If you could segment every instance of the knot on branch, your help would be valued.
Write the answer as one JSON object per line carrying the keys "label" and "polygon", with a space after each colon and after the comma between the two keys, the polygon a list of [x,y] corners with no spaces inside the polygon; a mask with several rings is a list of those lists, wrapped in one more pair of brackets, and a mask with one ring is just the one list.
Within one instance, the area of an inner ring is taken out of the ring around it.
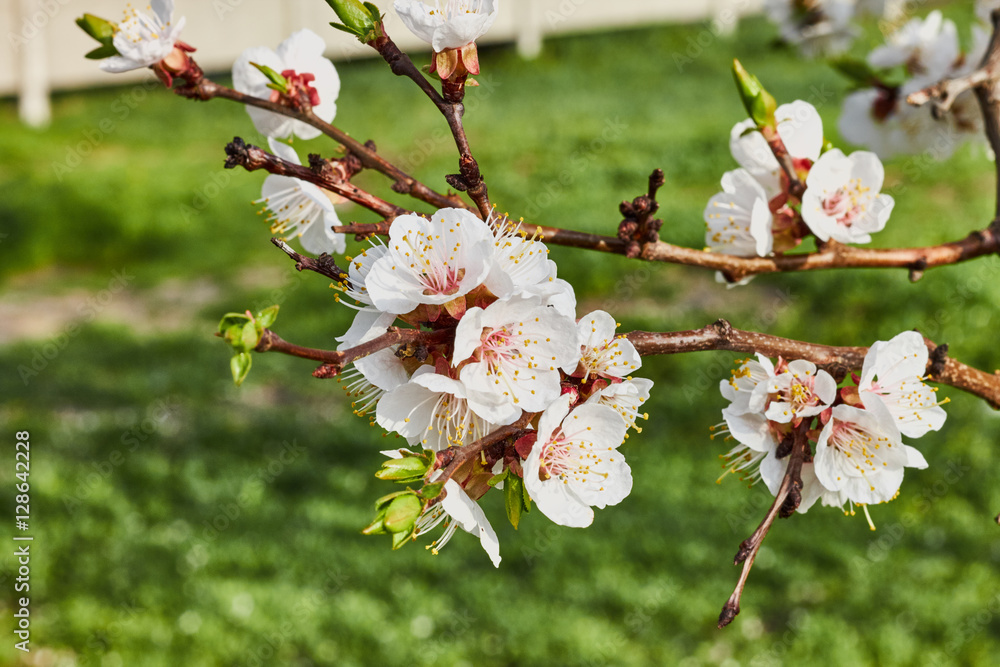
{"label": "knot on branch", "polygon": [[656,194],[659,188],[665,184],[665,175],[661,169],[656,169],[649,177],[647,193],[636,198],[631,202],[623,201],[620,205],[619,209],[624,218],[618,228],[618,238],[627,243],[625,255],[632,259],[640,256],[643,246],[648,243],[657,243],[659,239],[659,231],[663,224],[662,220],[652,218],[660,206],[656,199]]}
{"label": "knot on branch", "polygon": [[909,266],[909,280],[914,283],[920,280],[923,276],[925,271],[928,267],[928,262],[926,257],[921,257]]}
{"label": "knot on branch", "polygon": [[318,379],[331,379],[337,377],[340,373],[340,366],[332,364],[323,364],[314,371],[312,375]]}
{"label": "knot on branch", "polygon": [[241,137],[237,136],[225,146],[225,150],[227,157],[224,164],[226,169],[232,169],[238,166],[245,166],[250,160],[250,147]]}
{"label": "knot on branch", "polygon": [[949,344],[942,344],[935,347],[929,356],[928,374],[933,377],[940,377],[944,372],[949,348]]}
{"label": "knot on branch", "polygon": [[716,331],[719,336],[727,340],[733,334],[733,326],[726,320],[721,318],[711,325]]}

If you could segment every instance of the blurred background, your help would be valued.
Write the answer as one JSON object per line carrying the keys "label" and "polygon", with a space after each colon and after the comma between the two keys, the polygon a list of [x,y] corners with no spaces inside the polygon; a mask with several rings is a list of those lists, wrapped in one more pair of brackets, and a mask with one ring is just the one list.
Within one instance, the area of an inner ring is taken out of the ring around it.
{"label": "blurred background", "polygon": [[[9,458],[0,467],[5,509],[13,515],[13,433],[31,432],[32,654],[22,657],[9,636],[0,646],[0,663],[34,665],[776,665],[807,661],[835,665],[993,665],[1000,650],[1000,487],[998,417],[982,401],[950,389],[947,425],[917,442],[931,467],[908,473],[897,501],[871,509],[878,529],[826,507],[777,523],[756,561],[737,621],[722,632],[714,624],[739,575],[731,557],[767,511],[770,495],[729,476],[716,485],[726,444],[707,437],[725,405],[716,388],[738,355],[713,352],[646,360],[642,374],[656,381],[645,431],[625,445],[636,488],[621,505],[600,511],[589,530],[562,529],[533,511],[515,532],[505,521],[502,497],[489,495],[482,502],[500,536],[502,565],[494,570],[475,538],[460,532],[436,558],[416,543],[391,553],[387,539],[358,534],[372,517],[372,501],[394,488],[372,477],[391,443],[352,412],[339,384],[311,378],[312,363],[260,354],[244,386],[232,386],[228,348],[212,336],[222,313],[281,304],[276,331],[299,344],[331,349],[352,318],[320,275],[296,273],[249,202],[259,197],[264,174],[222,170],[223,148],[235,135],[262,144],[244,110],[223,100],[196,104],[174,97],[144,72],[126,83],[107,74],[97,89],[51,92],[51,122],[35,130],[20,122],[15,98],[0,100],[0,417]],[[496,204],[534,222],[613,235],[620,202],[643,193],[650,170],[664,168],[662,239],[695,248],[704,245],[701,212],[725,171],[736,167],[728,151],[729,129],[745,117],[728,69],[735,55],[783,102],[804,98],[818,107],[832,141],[846,85],[830,67],[775,45],[776,29],[759,15],[725,23],[712,10],[694,22],[635,21],[632,27],[548,36],[528,61],[511,40],[481,49],[481,86],[468,94],[466,127]],[[981,368],[999,368],[997,257],[932,270],[916,285],[901,271],[854,270],[764,277],[729,291],[707,272],[555,247],[550,254],[577,291],[580,313],[609,308],[626,331],[695,329],[724,316],[736,326],[828,344],[867,345],[913,327],[949,346],[955,357]],[[410,82],[391,76],[382,62],[340,59],[341,90],[336,123],[439,190],[456,163],[443,121]],[[898,204],[876,246],[929,245],[960,238],[987,225],[993,211],[994,167],[982,148],[965,146],[946,163],[915,155],[888,161],[886,187]],[[258,2],[214,1],[216,28],[257,23]],[[15,561],[8,547],[0,558],[2,628],[11,628]],[[196,47],[210,46],[213,32],[192,18],[209,3],[178,2]],[[75,16],[102,8],[72,2],[50,17],[70,34]],[[290,29],[247,40],[239,28],[228,35],[237,46],[276,45]],[[364,173],[357,182],[406,206],[377,175]],[[860,57],[883,38],[873,20],[855,47]],[[301,151],[333,155],[334,146],[322,139],[294,144]],[[972,6],[948,2],[946,14],[966,27]],[[90,68],[83,39],[65,67]],[[571,1],[552,9],[571,15],[598,3]],[[342,207],[341,220],[373,220],[361,209]],[[350,38],[329,35],[333,56]],[[318,0],[315,23],[334,18]]]}

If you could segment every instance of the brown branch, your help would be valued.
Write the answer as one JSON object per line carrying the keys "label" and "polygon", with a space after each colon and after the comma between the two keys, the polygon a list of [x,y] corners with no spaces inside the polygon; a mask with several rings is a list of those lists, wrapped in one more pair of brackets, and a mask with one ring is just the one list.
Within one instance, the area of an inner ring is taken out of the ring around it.
{"label": "brown branch", "polygon": [[272,237],[271,242],[296,262],[295,267],[298,271],[309,270],[320,274],[339,282],[348,280],[348,273],[341,269],[332,257],[325,253],[316,258],[304,256],[293,250],[286,242]]}
{"label": "brown branch", "polygon": [[224,165],[228,170],[240,166],[249,171],[263,169],[272,174],[288,176],[309,182],[339,195],[371,210],[386,218],[392,218],[412,212],[381,199],[361,189],[340,177],[333,169],[315,169],[284,160],[256,146],[246,143],[238,136],[226,146],[227,158]]}
{"label": "brown branch", "polygon": [[[973,232],[964,239],[935,246],[879,249],[848,246],[830,240],[817,252],[746,258],[683,247],[660,241],[644,244],[639,258],[648,261],[685,265],[721,271],[732,281],[736,282],[748,276],[764,274],[842,268],[901,268],[909,270],[911,279],[917,281],[925,269],[955,264],[1000,252],[1000,222],[994,222],[985,230]],[[550,244],[627,256],[631,242],[614,237],[544,226],[523,224],[524,231],[537,234],[537,239]],[[364,235],[389,233],[387,222],[367,225],[350,225],[333,228],[337,232]]]}
{"label": "brown branch", "polygon": [[251,96],[214,82],[203,77],[188,81],[186,85],[175,88],[176,93],[184,97],[201,100],[221,98],[260,108],[298,120],[316,128],[345,147],[349,153],[355,155],[365,167],[379,172],[393,180],[392,188],[394,192],[407,195],[439,208],[461,207],[471,209],[459,196],[439,193],[408,174],[375,152],[373,148],[353,138],[345,132],[318,117],[310,110],[292,108],[279,103]]}
{"label": "brown branch", "polygon": [[537,413],[529,413],[525,412],[515,423],[501,428],[468,445],[457,447],[452,447],[437,453],[437,467],[443,470],[441,475],[433,478],[434,483],[443,482],[451,479],[461,466],[473,459],[481,452],[493,445],[507,439],[521,434]]}
{"label": "brown branch", "polygon": [[314,377],[329,378],[338,376],[347,365],[380,350],[396,345],[433,345],[447,343],[454,337],[454,329],[449,329],[427,332],[414,329],[407,329],[396,327],[389,327],[386,333],[369,341],[344,350],[332,351],[309,348],[289,343],[269,329],[264,330],[258,345],[254,348],[256,352],[277,352],[323,363],[314,373]]}
{"label": "brown branch", "polygon": [[[662,355],[711,350],[724,350],[747,353],[761,353],[770,357],[782,357],[786,359],[805,359],[829,371],[839,382],[849,371],[861,369],[868,347],[836,347],[798,341],[765,334],[735,329],[725,320],[718,321],[701,329],[669,333],[632,332],[626,335],[642,356]],[[1000,371],[990,373],[976,369],[947,356],[946,349],[925,338],[930,354],[927,371],[931,382],[952,386],[986,400],[995,409],[1000,409]]]}
{"label": "brown branch", "polygon": [[447,99],[438,93],[406,54],[402,52],[388,35],[382,25],[381,36],[367,44],[373,48],[381,55],[395,75],[407,77],[414,81],[440,111],[447,121],[459,152],[459,174],[446,177],[449,184],[459,190],[465,191],[476,204],[480,215],[484,219],[488,219],[492,211],[492,206],[489,200],[487,187],[483,179],[477,162],[472,154],[462,121],[464,110],[462,99],[464,92],[464,81],[455,87],[456,91],[449,94]]}
{"label": "brown branch", "polygon": [[[740,611],[740,600],[756,556],[775,519],[780,515],[784,518],[791,516],[801,499],[801,466],[808,452],[808,428],[813,420],[804,420],[794,431],[794,442],[785,475],[767,515],[751,536],[742,542],[734,559],[734,564],[742,564],[743,568],[735,588],[719,616],[718,628],[722,629],[731,623]],[[790,504],[786,501],[795,500]]]}

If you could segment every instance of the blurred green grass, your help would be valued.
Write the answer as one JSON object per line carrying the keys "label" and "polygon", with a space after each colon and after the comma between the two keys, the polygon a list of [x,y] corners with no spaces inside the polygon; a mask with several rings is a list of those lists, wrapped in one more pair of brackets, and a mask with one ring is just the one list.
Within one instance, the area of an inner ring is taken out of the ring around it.
{"label": "blurred green grass", "polygon": [[[871,534],[863,519],[820,508],[778,525],[764,544],[735,625],[720,633],[713,624],[738,575],[729,558],[767,510],[768,494],[730,479],[715,485],[723,445],[706,437],[723,404],[715,388],[735,355],[710,354],[648,360],[643,372],[656,381],[646,432],[626,444],[636,489],[622,505],[601,511],[588,531],[559,528],[533,512],[516,532],[506,525],[498,497],[484,499],[499,536],[504,563],[495,571],[473,538],[459,534],[437,558],[415,545],[393,554],[383,540],[361,537],[373,500],[391,489],[371,477],[386,441],[351,414],[338,386],[311,379],[309,363],[262,355],[242,389],[230,386],[227,350],[210,335],[222,312],[281,302],[277,328],[288,340],[327,348],[351,320],[321,278],[296,275],[247,202],[257,197],[263,175],[222,171],[223,145],[236,134],[262,144],[241,108],[222,102],[192,105],[156,89],[128,86],[57,96],[53,127],[37,132],[18,127],[12,104],[0,104],[1,279],[11,302],[39,300],[83,317],[77,333],[16,341],[0,348],[1,423],[32,432],[33,638],[55,664],[106,665],[488,665],[843,664],[993,664],[1000,651],[1000,536],[990,519],[1000,506],[996,416],[979,401],[951,390],[948,424],[919,442],[932,467],[907,474],[899,500],[873,510],[880,531]],[[484,49],[482,87],[471,92],[466,126],[495,201],[506,211],[546,224],[613,234],[619,202],[642,193],[650,170],[664,168],[663,239],[695,247],[702,244],[701,209],[729,168],[728,130],[743,115],[727,67],[736,55],[783,101],[804,98],[817,104],[832,138],[844,85],[829,69],[771,48],[772,28],[754,19],[678,68],[676,58],[706,26],[679,26],[551,40],[539,60],[524,63],[508,48]],[[737,326],[834,344],[864,345],[914,327],[950,346],[954,356],[984,368],[997,368],[997,257],[931,271],[915,286],[901,272],[847,271],[757,278],[751,286],[729,292],[700,271],[553,248],[552,256],[577,290],[581,312],[606,306],[627,329],[690,329],[725,316]],[[441,190],[455,160],[436,111],[378,62],[339,65],[343,83],[337,123]],[[875,246],[920,245],[955,239],[985,225],[992,213],[993,169],[981,152],[966,148],[945,164],[902,158],[887,166],[887,187],[898,196],[893,218]],[[82,300],[108,287],[115,269],[135,276],[91,321]],[[75,146],[91,141],[93,150],[69,173],[61,169]],[[40,354],[47,365],[25,383],[17,370]],[[361,182],[384,193],[385,182],[367,173]],[[318,140],[299,148],[330,153],[330,145]],[[0,660],[14,662],[17,653],[6,641]],[[113,129],[93,140],[103,118]],[[3,606],[0,615],[9,628],[12,608]],[[9,587],[13,558],[3,560]],[[353,209],[343,219],[371,219]]]}

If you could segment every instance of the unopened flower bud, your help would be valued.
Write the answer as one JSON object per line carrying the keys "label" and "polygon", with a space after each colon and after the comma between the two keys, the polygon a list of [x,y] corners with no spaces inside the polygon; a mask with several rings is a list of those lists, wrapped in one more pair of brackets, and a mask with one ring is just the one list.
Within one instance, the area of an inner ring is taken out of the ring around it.
{"label": "unopened flower bud", "polygon": [[374,4],[367,2],[363,3],[358,0],[326,0],[343,24],[329,23],[332,27],[354,35],[363,43],[367,43],[376,39],[382,35],[380,10]]}
{"label": "unopened flower bud", "polygon": [[386,511],[383,523],[385,530],[391,533],[411,533],[417,519],[423,511],[423,504],[417,496],[412,493],[408,493],[397,497],[390,503]]}
{"label": "unopened flower bud", "polygon": [[747,71],[738,60],[734,58],[733,65],[733,73],[740,96],[749,115],[759,127],[776,127],[776,122],[774,114],[777,106],[774,97],[768,93],[758,79]]}

